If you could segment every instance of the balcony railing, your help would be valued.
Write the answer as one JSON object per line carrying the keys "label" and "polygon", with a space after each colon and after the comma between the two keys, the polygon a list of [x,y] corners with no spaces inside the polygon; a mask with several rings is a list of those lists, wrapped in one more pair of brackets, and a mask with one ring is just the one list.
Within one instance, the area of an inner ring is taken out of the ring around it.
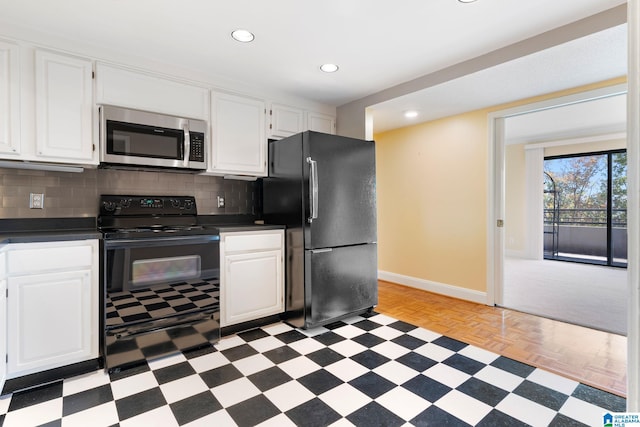
{"label": "balcony railing", "polygon": [[584,260],[592,260],[598,263],[607,263],[608,254],[612,254],[612,265],[624,265],[627,261],[627,209],[613,209],[611,213],[611,231],[610,242],[608,242],[607,229],[607,209],[544,209],[544,250],[546,258],[576,258]]}
{"label": "balcony railing", "polygon": [[[555,223],[560,225],[589,226],[596,227],[598,226],[607,227],[607,209],[603,208],[585,208],[583,209],[544,209],[544,224],[549,226]],[[627,209],[612,209],[612,227],[623,228],[627,227]]]}

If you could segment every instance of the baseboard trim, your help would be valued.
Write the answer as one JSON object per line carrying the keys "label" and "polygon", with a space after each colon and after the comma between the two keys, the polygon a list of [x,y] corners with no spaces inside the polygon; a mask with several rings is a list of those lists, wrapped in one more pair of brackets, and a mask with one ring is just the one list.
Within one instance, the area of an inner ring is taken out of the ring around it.
{"label": "baseboard trim", "polygon": [[463,288],[456,286],[435,282],[409,276],[378,270],[378,279],[396,283],[423,290],[451,297],[486,305],[487,299],[487,293]]}

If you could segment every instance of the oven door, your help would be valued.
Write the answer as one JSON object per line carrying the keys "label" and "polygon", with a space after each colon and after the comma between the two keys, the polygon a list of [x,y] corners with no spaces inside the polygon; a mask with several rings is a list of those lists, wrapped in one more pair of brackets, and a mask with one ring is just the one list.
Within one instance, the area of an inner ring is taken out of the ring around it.
{"label": "oven door", "polygon": [[146,359],[215,342],[219,339],[219,235],[104,240],[103,277],[105,289],[104,326],[104,345],[105,367],[110,371],[137,364]]}
{"label": "oven door", "polygon": [[104,244],[105,252],[105,281],[107,293],[131,292],[190,280],[219,278],[219,235],[199,235],[135,239],[126,239],[106,240]]}

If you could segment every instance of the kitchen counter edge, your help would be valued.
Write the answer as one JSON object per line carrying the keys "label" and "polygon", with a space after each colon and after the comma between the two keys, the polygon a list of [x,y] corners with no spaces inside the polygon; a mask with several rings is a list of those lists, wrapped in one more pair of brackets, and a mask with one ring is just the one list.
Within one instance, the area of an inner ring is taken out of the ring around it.
{"label": "kitchen counter edge", "polygon": [[100,239],[101,235],[96,228],[96,219],[91,217],[76,218],[12,219],[0,219],[0,245],[16,243],[28,243],[61,241],[95,239]]}
{"label": "kitchen counter edge", "polygon": [[242,224],[240,225],[222,225],[216,226],[220,233],[225,233],[236,232],[274,230],[284,229],[287,228],[283,225],[259,224]]}

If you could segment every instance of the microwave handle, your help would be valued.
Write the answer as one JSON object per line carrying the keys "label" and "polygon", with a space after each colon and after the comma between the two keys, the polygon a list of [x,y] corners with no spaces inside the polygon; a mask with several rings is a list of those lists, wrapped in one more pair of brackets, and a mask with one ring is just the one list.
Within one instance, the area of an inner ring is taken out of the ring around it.
{"label": "microwave handle", "polygon": [[184,124],[183,126],[184,138],[184,146],[183,165],[186,169],[189,165],[190,151],[190,133],[188,124]]}

